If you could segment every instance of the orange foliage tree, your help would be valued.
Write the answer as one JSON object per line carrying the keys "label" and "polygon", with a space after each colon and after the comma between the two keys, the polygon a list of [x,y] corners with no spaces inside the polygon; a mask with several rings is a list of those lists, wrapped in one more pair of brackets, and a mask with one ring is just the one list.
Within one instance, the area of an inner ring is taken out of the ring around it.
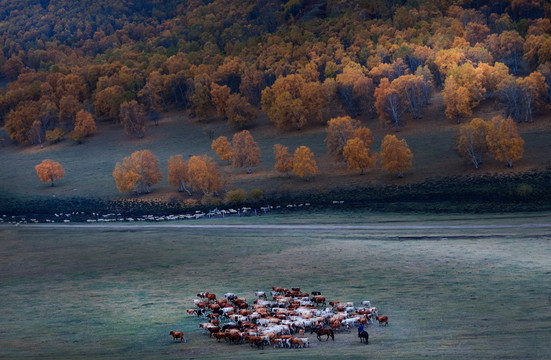
{"label": "orange foliage tree", "polygon": [[221,86],[215,83],[212,83],[210,92],[213,104],[215,105],[218,115],[222,117],[226,117],[227,102],[230,95],[231,89],[225,85]]}
{"label": "orange foliage tree", "polygon": [[503,119],[500,115],[492,118],[491,123],[488,128],[486,139],[487,141],[489,151],[493,154],[496,160],[506,162],[508,167],[513,167],[513,162],[522,158],[524,150],[524,141],[519,134],[516,126],[511,118]]}
{"label": "orange foliage tree", "polygon": [[334,118],[328,121],[326,131],[327,135],[325,141],[328,150],[328,154],[333,156],[338,161],[344,161],[343,150],[346,143],[354,134],[354,132],[360,125],[359,121],[347,116]]}
{"label": "orange foliage tree", "polygon": [[72,138],[78,141],[84,137],[91,135],[96,132],[96,124],[91,114],[84,110],[80,110],[76,115],[74,131]]}
{"label": "orange foliage tree", "polygon": [[400,140],[399,141],[395,135],[386,135],[382,142],[380,155],[382,164],[388,173],[395,174],[399,177],[403,177],[403,173],[411,167],[413,155],[405,139]]}
{"label": "orange foliage tree", "polygon": [[230,94],[226,102],[226,107],[225,112],[228,119],[229,124],[233,127],[237,129],[242,129],[249,126],[253,124],[256,119],[257,115],[257,111],[248,101],[245,97],[238,94]]}
{"label": "orange foliage tree", "polygon": [[364,170],[371,167],[375,166],[377,157],[376,154],[371,154],[369,147],[366,143],[359,138],[355,137],[356,138],[349,139],[346,144],[343,151],[344,156],[348,165],[348,169],[355,170],[360,170],[362,175],[364,174]]}
{"label": "orange foliage tree", "polygon": [[252,167],[259,165],[261,161],[260,150],[254,139],[247,129],[235,134],[232,139],[233,159],[232,167],[246,167],[248,175],[252,172]]}
{"label": "orange foliage tree", "polygon": [[468,89],[459,85],[453,77],[447,77],[445,83],[444,89],[442,92],[445,106],[446,104],[445,115],[450,119],[455,119],[459,124],[461,118],[471,116],[473,105],[471,99],[472,96]]}
{"label": "orange foliage tree", "polygon": [[192,156],[188,162],[188,173],[191,184],[194,190],[200,191],[204,194],[215,193],[216,195],[222,187],[223,183],[221,173],[215,161],[207,155],[203,155],[201,156]]}
{"label": "orange foliage tree", "polygon": [[188,163],[184,161],[182,155],[178,155],[169,157],[168,166],[168,181],[170,185],[178,187],[178,191],[186,191],[190,196],[192,195],[186,184],[190,182]]}
{"label": "orange foliage tree", "polygon": [[395,127],[397,132],[400,131],[401,117],[403,113],[407,108],[407,104],[403,93],[400,93],[396,87],[394,82],[391,84],[387,78],[383,78],[374,93],[375,97],[375,107],[382,123],[386,123]]}
{"label": "orange foliage tree", "polygon": [[293,170],[296,175],[309,181],[310,177],[318,173],[318,169],[317,164],[314,158],[314,154],[307,146],[301,146],[295,150],[293,161]]}
{"label": "orange foliage tree", "polygon": [[45,182],[51,182],[51,186],[54,187],[54,181],[61,179],[65,175],[65,171],[61,164],[57,162],[50,159],[45,159],[39,164],[35,166],[36,171],[40,181]]}
{"label": "orange foliage tree", "polygon": [[129,157],[124,158],[122,164],[117,162],[113,172],[113,176],[116,182],[117,187],[120,192],[129,192],[134,191],[138,194],[151,192],[150,186],[160,182],[162,178],[162,174],[159,165],[159,160],[148,150],[144,150],[140,151],[136,151]]}
{"label": "orange foliage tree", "polygon": [[212,141],[211,148],[215,154],[219,155],[220,159],[224,161],[232,159],[233,153],[233,152],[231,144],[225,136],[221,136]]}
{"label": "orange foliage tree", "polygon": [[146,126],[146,119],[145,110],[143,106],[133,99],[132,101],[126,102],[120,105],[120,121],[124,128],[125,132],[129,135],[133,135],[139,138],[143,138],[145,136]]}
{"label": "orange foliage tree", "polygon": [[488,133],[489,123],[481,118],[474,118],[468,123],[462,125],[459,130],[459,135],[457,139],[457,150],[462,157],[472,162],[476,169],[478,169],[483,157],[487,150],[487,143],[486,139]]}
{"label": "orange foliage tree", "polygon": [[282,173],[286,173],[289,178],[290,176],[289,172],[293,169],[293,159],[288,151],[288,147],[281,144],[274,144],[273,148],[275,156],[276,161],[274,167],[278,172]]}

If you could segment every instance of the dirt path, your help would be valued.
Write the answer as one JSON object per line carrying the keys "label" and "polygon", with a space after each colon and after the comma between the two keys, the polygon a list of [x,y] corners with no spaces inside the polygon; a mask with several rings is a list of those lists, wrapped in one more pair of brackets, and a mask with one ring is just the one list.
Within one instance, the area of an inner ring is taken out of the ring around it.
{"label": "dirt path", "polygon": [[152,224],[135,223],[131,224],[36,224],[0,225],[0,228],[11,228],[15,227],[36,228],[51,228],[96,229],[137,229],[137,227],[144,229],[176,229],[180,228],[199,229],[234,229],[283,230],[295,229],[298,230],[447,230],[506,229],[551,228],[551,223],[500,224],[470,225],[466,224],[462,225],[327,225],[315,224],[311,225],[289,224]]}

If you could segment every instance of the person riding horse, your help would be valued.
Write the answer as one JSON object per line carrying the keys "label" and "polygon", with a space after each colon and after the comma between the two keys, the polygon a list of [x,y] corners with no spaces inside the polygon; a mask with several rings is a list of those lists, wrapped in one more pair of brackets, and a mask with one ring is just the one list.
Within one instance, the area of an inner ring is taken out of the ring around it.
{"label": "person riding horse", "polygon": [[360,323],[359,327],[358,328],[358,336],[359,338],[361,334],[364,330],[364,325]]}

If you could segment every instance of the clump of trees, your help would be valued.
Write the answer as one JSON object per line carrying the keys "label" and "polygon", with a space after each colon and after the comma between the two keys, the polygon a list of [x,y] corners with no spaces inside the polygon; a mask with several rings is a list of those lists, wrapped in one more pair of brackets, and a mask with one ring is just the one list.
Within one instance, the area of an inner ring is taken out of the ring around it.
{"label": "clump of trees", "polygon": [[497,161],[501,161],[506,163],[508,167],[512,167],[514,162],[522,158],[524,150],[524,141],[518,133],[517,127],[511,118],[504,119],[502,116],[495,116],[490,121],[486,121],[480,118],[474,118],[469,123],[463,124],[459,130],[459,134],[457,138],[457,150],[462,157],[472,162],[477,170],[480,165],[483,161],[484,155],[490,152]]}

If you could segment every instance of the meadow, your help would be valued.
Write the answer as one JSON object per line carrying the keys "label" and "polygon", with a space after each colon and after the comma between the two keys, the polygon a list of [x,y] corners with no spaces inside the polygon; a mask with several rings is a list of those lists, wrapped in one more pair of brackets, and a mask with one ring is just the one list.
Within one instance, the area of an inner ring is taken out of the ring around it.
{"label": "meadow", "polygon": [[[357,213],[328,213],[264,217],[176,223],[172,225],[136,225],[0,226],[0,358],[105,359],[214,358],[366,358],[546,358],[551,352],[551,286],[549,282],[551,251],[551,213],[470,216]],[[305,291],[319,290],[330,300],[359,302],[369,300],[391,319],[389,327],[369,325],[370,345],[361,345],[354,332],[340,331],[334,341],[320,343],[311,335],[311,349],[253,349],[246,345],[219,344],[200,331],[198,324],[201,320],[187,315],[185,309],[193,307],[193,300],[199,291],[210,291],[220,295],[230,290],[249,299],[256,290],[268,290],[273,286],[301,286]],[[169,330],[183,330],[188,343],[172,343]]]}
{"label": "meadow", "polygon": [[[182,201],[188,198],[187,194],[179,192],[167,183],[167,169],[169,156],[180,154],[186,159],[193,155],[206,154],[218,160],[210,147],[213,139],[219,136],[232,137],[235,131],[223,120],[214,118],[203,122],[188,117],[182,112],[170,112],[162,115],[157,126],[150,124],[144,139],[137,139],[126,135],[120,125],[105,121],[99,122],[97,134],[85,139],[81,145],[67,139],[58,144],[46,144],[43,148],[39,146],[17,145],[10,141],[4,128],[0,128],[0,147],[3,170],[0,174],[0,198],[13,198],[23,201],[42,199],[96,198],[103,199],[130,199],[172,201]],[[325,126],[316,126],[298,131],[284,131],[276,129],[263,114],[250,130],[261,150],[262,163],[249,174],[242,168],[232,168],[228,161],[218,161],[220,168],[231,170],[233,182],[229,189],[242,188],[246,190],[259,189],[268,194],[307,192],[314,194],[323,194],[333,189],[346,190],[393,185],[421,184],[428,180],[459,176],[510,175],[536,170],[544,172],[550,163],[551,143],[548,138],[549,130],[548,115],[538,116],[533,123],[519,123],[519,130],[525,141],[524,157],[509,168],[487,156],[478,172],[470,163],[459,157],[455,148],[455,139],[459,125],[442,117],[443,106],[440,94],[435,94],[427,116],[422,119],[408,121],[397,136],[406,139],[414,155],[412,167],[401,180],[385,172],[380,164],[361,175],[356,171],[347,170],[345,163],[338,163],[331,157],[327,155]],[[115,164],[135,151],[149,149],[159,158],[164,180],[152,187],[152,193],[140,196],[119,193],[112,175]],[[277,142],[289,147],[290,153],[303,144],[307,146],[314,152],[320,173],[308,182],[295,176],[288,177],[275,171],[273,146]],[[39,181],[34,167],[46,158],[60,162],[66,171],[65,177],[58,181],[54,187]],[[378,153],[383,136],[396,133],[391,129],[381,127],[377,119],[360,118],[362,125],[372,129],[375,140],[371,150]],[[497,113],[491,103],[479,107],[474,115],[489,119]]]}

